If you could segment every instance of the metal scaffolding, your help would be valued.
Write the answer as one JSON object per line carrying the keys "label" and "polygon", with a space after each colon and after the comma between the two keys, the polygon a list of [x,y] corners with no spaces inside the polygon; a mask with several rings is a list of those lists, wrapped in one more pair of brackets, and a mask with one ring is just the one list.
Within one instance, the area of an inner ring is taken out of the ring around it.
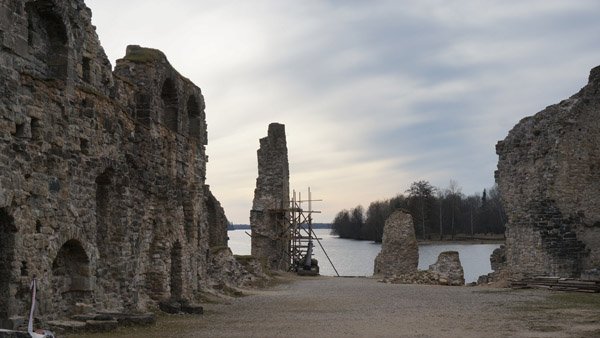
{"label": "metal scaffolding", "polygon": [[[312,214],[321,212],[312,209],[312,203],[323,201],[319,199],[312,200],[310,187],[308,190],[308,199],[303,200],[300,193],[294,190],[290,203],[290,207],[283,213],[288,216],[281,219],[288,224],[282,224],[282,228],[286,230],[290,237],[290,244],[288,253],[290,260],[290,270],[300,274],[315,275],[319,273],[319,268],[316,260],[311,257],[313,256],[314,240],[318,244],[336,273],[339,276],[338,272],[324,248],[320,240],[316,235],[312,226]],[[307,207],[306,211],[304,208],[305,204]]]}

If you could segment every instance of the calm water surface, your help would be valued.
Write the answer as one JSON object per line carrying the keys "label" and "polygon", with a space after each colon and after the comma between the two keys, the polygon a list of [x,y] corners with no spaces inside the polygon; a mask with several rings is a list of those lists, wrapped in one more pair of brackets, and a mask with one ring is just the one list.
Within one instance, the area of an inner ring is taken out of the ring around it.
{"label": "calm water surface", "polygon": [[[330,235],[330,229],[315,229],[316,234],[321,238],[321,243],[341,276],[369,276],[373,274],[374,259],[381,250],[381,245],[372,242],[343,239]],[[458,251],[465,275],[466,283],[476,281],[479,276],[492,272],[489,259],[492,251],[500,246],[500,244],[427,244],[419,246],[419,269],[426,270],[430,264],[434,264],[439,254],[444,251]],[[250,238],[245,232],[250,233],[250,230],[235,230],[227,232],[230,238],[229,245],[234,254],[245,255],[250,255]],[[324,254],[322,249],[316,243],[315,250],[315,255],[319,262],[321,275],[336,275]]]}

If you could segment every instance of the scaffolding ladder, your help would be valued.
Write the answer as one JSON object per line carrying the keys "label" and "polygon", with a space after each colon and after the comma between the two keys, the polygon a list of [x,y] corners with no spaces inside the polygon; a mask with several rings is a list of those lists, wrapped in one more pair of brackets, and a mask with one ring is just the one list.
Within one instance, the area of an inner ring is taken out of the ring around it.
{"label": "scaffolding ladder", "polygon": [[[316,260],[312,258],[315,241],[321,249],[331,265],[337,276],[339,276],[338,272],[322,244],[320,240],[316,235],[312,226],[312,214],[321,212],[312,209],[312,203],[322,201],[312,199],[310,187],[308,187],[308,200],[302,200],[301,194],[294,190],[290,202],[290,207],[287,212],[288,218],[288,229],[290,236],[289,256],[290,260],[290,270],[302,275],[315,275],[319,274],[319,267]],[[303,209],[303,204],[307,204],[308,210]]]}

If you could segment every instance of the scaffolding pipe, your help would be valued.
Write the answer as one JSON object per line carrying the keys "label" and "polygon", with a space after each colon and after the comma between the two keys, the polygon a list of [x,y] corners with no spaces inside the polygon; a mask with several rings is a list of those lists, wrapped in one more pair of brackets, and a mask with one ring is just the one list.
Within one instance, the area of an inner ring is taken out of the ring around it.
{"label": "scaffolding pipe", "polygon": [[323,251],[323,252],[328,260],[330,264],[334,270],[337,276],[337,277],[341,277],[340,276],[337,270],[334,265],[329,256],[325,250],[319,239],[313,231],[314,236],[315,234],[315,239],[316,239],[319,245]]}

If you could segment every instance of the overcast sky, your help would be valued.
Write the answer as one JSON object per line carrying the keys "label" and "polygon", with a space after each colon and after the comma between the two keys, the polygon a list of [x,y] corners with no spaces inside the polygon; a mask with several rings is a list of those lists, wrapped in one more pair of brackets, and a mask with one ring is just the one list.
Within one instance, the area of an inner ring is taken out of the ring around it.
{"label": "overcast sky", "polygon": [[315,197],[325,200],[316,206],[324,212],[315,220],[329,223],[339,210],[391,197],[406,190],[413,181],[426,180],[441,188],[447,187],[450,179],[455,179],[467,195],[492,186],[497,160],[495,145],[522,118],[570,96],[586,84],[590,68],[600,65],[600,0],[479,1],[443,0],[396,1],[318,0],[260,0],[256,1],[196,0],[87,0],[100,39],[113,66],[131,43],[162,50],[174,67],[201,88],[205,98],[209,137],[207,182],[222,204],[230,221],[248,224],[257,173],[256,151],[261,137],[266,136],[268,123],[279,122],[286,125],[292,187],[305,193],[309,185]]}

